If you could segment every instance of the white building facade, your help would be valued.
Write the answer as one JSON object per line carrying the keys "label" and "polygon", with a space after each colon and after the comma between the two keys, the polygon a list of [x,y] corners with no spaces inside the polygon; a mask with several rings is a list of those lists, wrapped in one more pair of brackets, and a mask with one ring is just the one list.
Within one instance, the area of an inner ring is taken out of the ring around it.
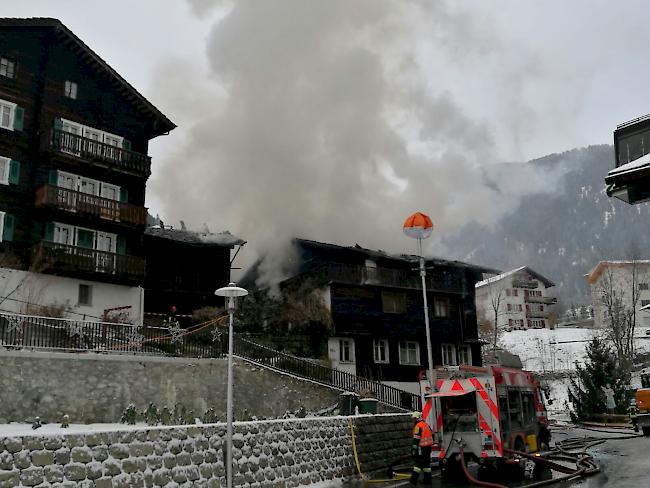
{"label": "white building facade", "polygon": [[0,312],[13,313],[38,316],[49,316],[92,321],[112,320],[139,325],[143,325],[144,296],[143,287],[131,286],[38,273],[7,268],[0,268]]}
{"label": "white building facade", "polygon": [[549,328],[553,326],[551,308],[558,300],[549,289],[556,285],[551,281],[528,267],[524,266],[476,283],[476,305],[479,324],[488,324],[493,331],[495,320],[499,330],[509,330],[537,328]]}
{"label": "white building facade", "polygon": [[591,291],[594,321],[595,327],[602,327],[609,323],[609,316],[613,298],[620,300],[620,306],[623,311],[630,311],[633,307],[636,312],[636,325],[650,326],[650,314],[647,309],[641,310],[650,305],[650,260],[628,260],[626,261],[601,261],[586,276]]}

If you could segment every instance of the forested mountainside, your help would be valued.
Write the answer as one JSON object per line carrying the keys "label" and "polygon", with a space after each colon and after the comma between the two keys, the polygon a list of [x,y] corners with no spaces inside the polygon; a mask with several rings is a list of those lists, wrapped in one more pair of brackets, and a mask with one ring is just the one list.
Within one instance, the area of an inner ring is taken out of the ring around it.
{"label": "forested mountainside", "polygon": [[[561,306],[591,302],[584,276],[600,259],[650,258],[650,206],[646,204],[631,206],[617,199],[609,198],[605,193],[604,177],[614,164],[613,145],[599,145],[551,155],[525,163],[513,163],[491,166],[484,171],[487,182],[505,193],[506,185],[519,184],[537,187],[495,225],[489,227],[475,223],[465,226],[458,233],[442,241],[448,256],[504,270],[527,265],[555,282]],[[529,165],[534,165],[535,173],[549,183],[531,185]],[[539,192],[540,186],[547,190]]]}

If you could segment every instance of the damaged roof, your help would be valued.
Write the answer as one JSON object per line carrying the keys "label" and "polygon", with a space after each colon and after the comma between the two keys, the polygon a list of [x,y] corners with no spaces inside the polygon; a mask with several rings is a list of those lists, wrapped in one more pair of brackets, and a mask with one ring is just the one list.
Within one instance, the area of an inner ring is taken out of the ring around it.
{"label": "damaged roof", "polygon": [[145,231],[145,235],[153,237],[191,244],[199,245],[229,247],[233,248],[234,246],[246,244],[246,241],[226,231],[218,233],[204,232],[199,232],[180,229],[153,227],[148,227]]}
{"label": "damaged roof", "polygon": [[[310,247],[326,251],[352,253],[361,255],[369,259],[390,260],[405,263],[416,263],[420,260],[419,256],[411,254],[393,254],[380,250],[373,250],[365,248],[356,243],[354,246],[343,246],[335,244],[321,242],[305,239],[297,238],[293,240],[299,247]],[[425,257],[426,265],[437,266],[449,266],[465,268],[481,273],[494,274],[501,271],[456,260],[450,260],[437,257]]]}

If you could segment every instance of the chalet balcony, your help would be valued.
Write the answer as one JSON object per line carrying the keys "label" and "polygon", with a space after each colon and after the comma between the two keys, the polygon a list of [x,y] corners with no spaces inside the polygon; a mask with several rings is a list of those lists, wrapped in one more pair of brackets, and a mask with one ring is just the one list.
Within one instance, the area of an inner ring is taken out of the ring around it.
{"label": "chalet balcony", "polygon": [[101,280],[100,275],[109,278],[108,282],[114,279],[120,280],[139,281],[144,277],[145,264],[142,258],[63,244],[46,241],[41,241],[32,249],[32,265],[36,271],[53,272],[69,273],[74,275],[83,274],[97,274],[96,279]]}
{"label": "chalet balcony", "polygon": [[50,141],[49,149],[68,155],[85,160],[105,164],[115,170],[128,172],[148,177],[150,174],[151,158],[145,154],[118,147],[74,134],[58,129],[53,129]]}
{"label": "chalet balcony", "polygon": [[556,297],[534,296],[525,296],[524,300],[528,303],[535,303],[551,305],[557,303],[557,299]]}
{"label": "chalet balcony", "polygon": [[531,311],[526,311],[526,317],[529,318],[548,318],[549,316],[549,311],[535,311],[529,310]]}
{"label": "chalet balcony", "polygon": [[140,226],[145,225],[147,212],[146,208],[90,194],[51,185],[44,185],[37,190],[35,206],[40,207],[52,207],[86,216],[94,217],[110,221]]}
{"label": "chalet balcony", "polygon": [[538,281],[534,280],[520,279],[513,279],[512,284],[514,288],[535,289],[539,287],[539,285]]}
{"label": "chalet balcony", "polygon": [[[373,285],[415,289],[422,289],[421,277],[416,269],[412,271],[377,267],[370,267],[339,264],[330,264],[320,270],[329,280],[346,283],[362,285]],[[459,293],[463,292],[463,283],[460,276],[452,274],[443,274],[429,271],[426,277],[427,291],[442,291]]]}

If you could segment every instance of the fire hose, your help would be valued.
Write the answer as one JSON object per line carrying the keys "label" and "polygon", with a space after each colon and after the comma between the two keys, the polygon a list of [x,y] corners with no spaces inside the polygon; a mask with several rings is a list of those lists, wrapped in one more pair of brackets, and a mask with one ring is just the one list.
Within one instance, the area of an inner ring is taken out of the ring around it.
{"label": "fire hose", "polygon": [[[556,444],[554,449],[541,455],[535,455],[505,448],[506,453],[522,458],[528,459],[547,468],[565,474],[560,477],[531,483],[521,486],[521,488],[534,488],[557,483],[595,474],[601,471],[592,456],[585,451],[590,448],[603,443],[614,438],[575,438],[567,439]],[[472,476],[466,465],[463,446],[461,445],[458,455],[462,470],[469,482],[475,485],[490,488],[508,488],[507,485],[479,480]],[[559,463],[554,461],[570,462],[575,463],[575,469]],[[632,436],[622,436],[621,440]]]}

